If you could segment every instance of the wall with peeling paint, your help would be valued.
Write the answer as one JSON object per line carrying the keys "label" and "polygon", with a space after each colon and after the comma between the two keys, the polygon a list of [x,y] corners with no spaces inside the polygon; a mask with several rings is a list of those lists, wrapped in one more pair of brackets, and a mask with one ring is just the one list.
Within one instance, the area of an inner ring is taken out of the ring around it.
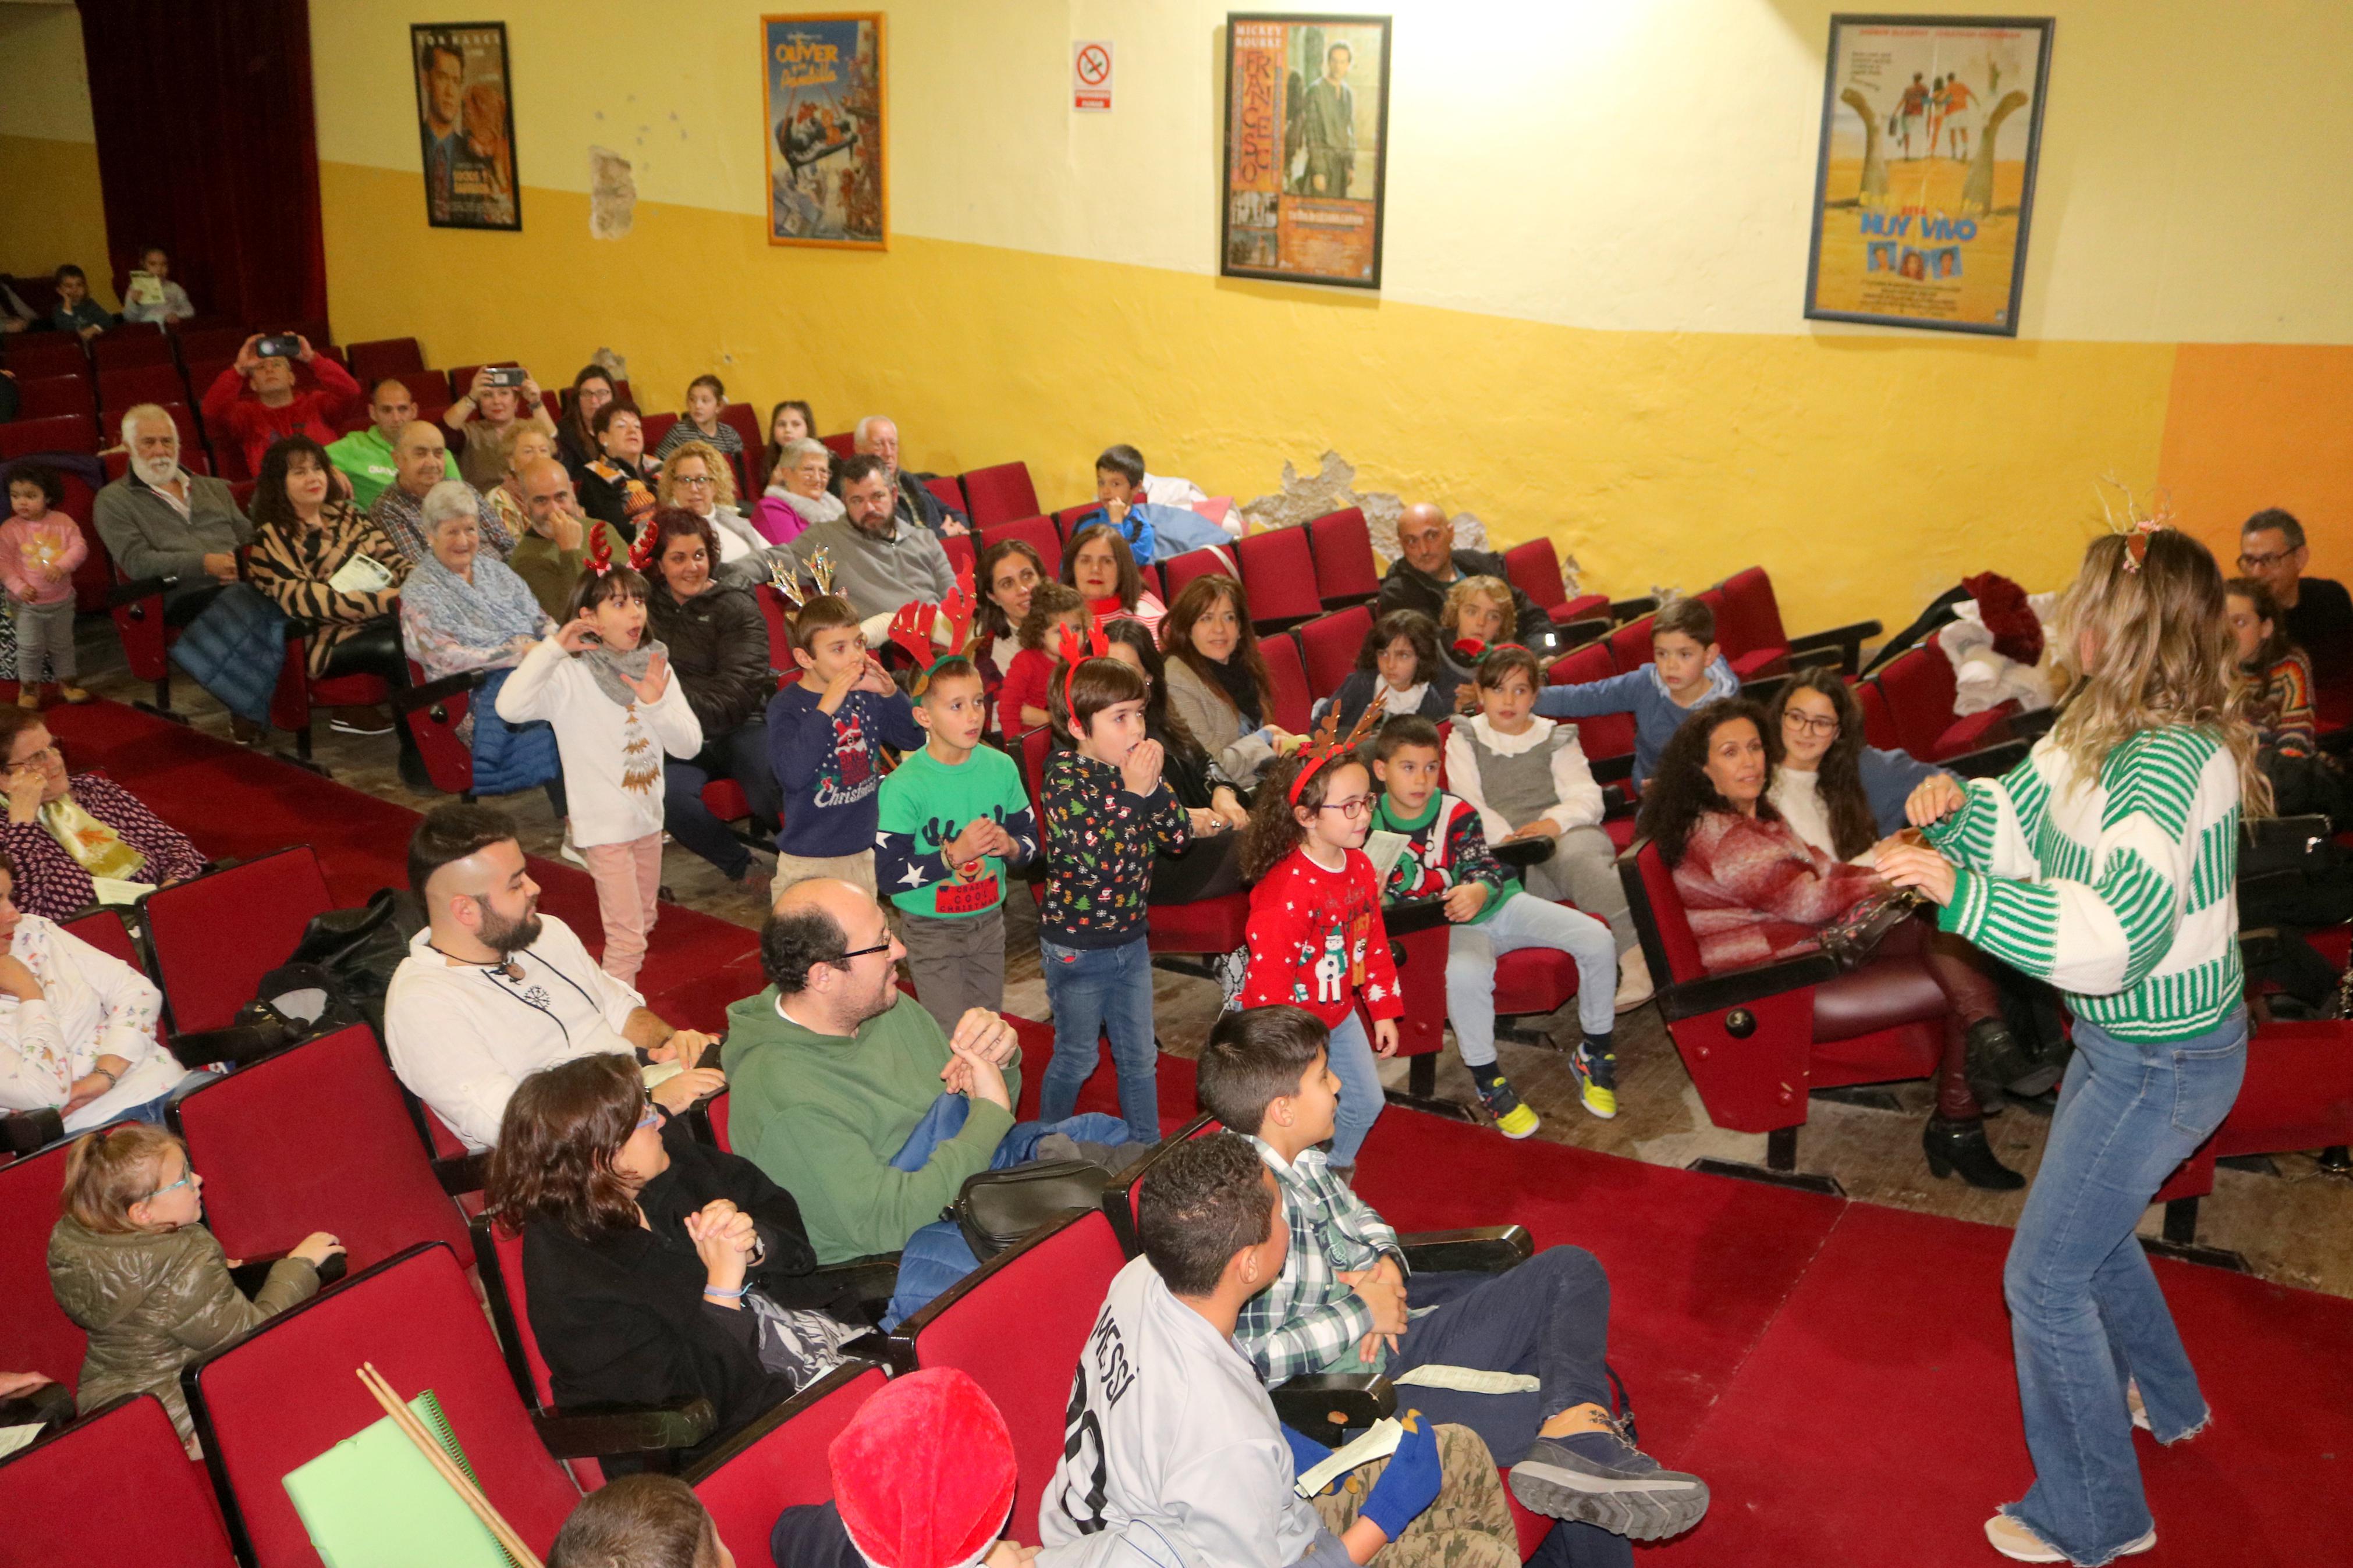
{"label": "wall with peeling paint", "polygon": [[[422,210],[405,8],[382,0],[313,0],[312,18],[332,315],[342,338],[416,333],[436,364],[512,353],[554,382],[604,344],[627,356],[643,405],[673,408],[691,374],[715,369],[749,401],[808,395],[830,429],[872,410],[898,416],[913,464],[948,470],[1023,457],[1050,506],[1087,493],[1092,453],[1122,437],[1213,491],[1251,497],[1335,448],[1361,468],[1360,483],[1478,512],[1500,541],[1551,531],[1605,591],[1704,583],[1753,560],[1772,567],[1792,624],[1909,614],[1957,575],[1992,563],[2039,588],[2066,574],[2096,515],[2091,482],[2105,472],[2144,488],[2163,474],[2209,532],[2269,499],[2213,439],[2215,411],[2266,377],[2233,361],[2223,382],[2180,387],[2179,343],[2337,344],[2353,341],[2353,299],[2340,286],[2353,205],[2329,149],[2353,145],[2353,108],[2328,79],[2353,43],[2353,10],[2312,0],[2257,0],[2221,16],[2189,0],[2063,2],[2021,339],[2011,343],[1806,323],[1799,313],[1828,5],[1765,0],[1572,0],[1475,6],[1397,0],[1385,289],[1378,297],[1213,277],[1222,6],[1197,0],[908,1],[889,9],[892,249],[884,256],[772,247],[765,243],[756,5],[727,0],[665,11],[520,0],[507,7],[525,227],[519,236],[428,229]],[[639,202],[628,238],[588,238],[589,146],[630,158]],[[1069,112],[1068,44],[1077,36],[1117,41],[1119,107],[1108,117]],[[2353,418],[2323,421],[2318,500],[2353,509]],[[2353,387],[2306,365],[2296,386]]]}

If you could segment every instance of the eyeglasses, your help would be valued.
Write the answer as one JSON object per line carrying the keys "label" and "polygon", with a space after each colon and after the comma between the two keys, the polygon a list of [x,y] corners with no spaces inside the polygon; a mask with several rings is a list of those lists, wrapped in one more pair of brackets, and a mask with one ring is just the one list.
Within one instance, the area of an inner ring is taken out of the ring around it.
{"label": "eyeglasses", "polygon": [[1785,710],[1783,721],[1785,728],[1799,730],[1820,735],[1835,735],[1841,728],[1840,720],[1834,715],[1807,715],[1794,710]]}
{"label": "eyeglasses", "polygon": [[1363,796],[1345,802],[1323,804],[1314,808],[1319,811],[1336,811],[1342,814],[1345,819],[1354,820],[1368,816],[1374,803],[1370,796]]}
{"label": "eyeglasses", "polygon": [[663,1117],[648,1096],[641,1100],[641,1113],[635,1129],[641,1131],[647,1128],[659,1126]]}
{"label": "eyeglasses", "polygon": [[870,947],[847,952],[832,962],[838,966],[846,970],[850,961],[862,956],[889,952],[893,943],[891,939],[887,938],[883,942]]}
{"label": "eyeglasses", "polygon": [[151,1194],[146,1201],[152,1204],[174,1190],[191,1185],[195,1179],[195,1173],[192,1168],[185,1171],[180,1179],[161,1188]]}
{"label": "eyeglasses", "polygon": [[9,765],[13,767],[34,766],[45,766],[51,762],[61,761],[62,755],[60,747],[53,742],[48,745],[16,759]]}
{"label": "eyeglasses", "polygon": [[673,477],[673,487],[693,486],[708,488],[715,485],[715,478],[707,475],[696,476],[677,475]]}
{"label": "eyeglasses", "polygon": [[2287,562],[2296,552],[2291,551],[2284,552],[2258,554],[2243,552],[2237,556],[2237,563],[2244,571],[2254,572],[2268,570]]}

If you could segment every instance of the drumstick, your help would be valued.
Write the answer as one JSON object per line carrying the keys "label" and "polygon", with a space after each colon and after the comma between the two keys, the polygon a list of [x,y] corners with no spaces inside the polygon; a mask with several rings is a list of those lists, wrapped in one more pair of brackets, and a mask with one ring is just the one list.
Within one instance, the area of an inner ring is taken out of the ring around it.
{"label": "drumstick", "polygon": [[444,1449],[427,1431],[408,1406],[370,1363],[364,1362],[356,1374],[396,1425],[424,1455],[520,1568],[543,1568],[543,1564]]}

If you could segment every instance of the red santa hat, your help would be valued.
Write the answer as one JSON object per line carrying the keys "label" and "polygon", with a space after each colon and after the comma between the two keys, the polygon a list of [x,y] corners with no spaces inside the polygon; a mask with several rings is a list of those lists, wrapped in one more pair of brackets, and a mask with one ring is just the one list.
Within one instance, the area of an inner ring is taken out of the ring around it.
{"label": "red santa hat", "polygon": [[2021,587],[2010,580],[1992,572],[1963,579],[1962,586],[1978,605],[1982,623],[1994,637],[1994,652],[2028,667],[2040,663],[2044,645],[2042,627]]}
{"label": "red santa hat", "polygon": [[969,1374],[954,1368],[934,1368],[894,1377],[871,1397],[829,1447],[829,1461],[837,1510],[854,1547],[874,1568],[957,1568],[978,1562],[999,1537],[1013,1506],[1018,1474],[1008,1428],[996,1406]]}

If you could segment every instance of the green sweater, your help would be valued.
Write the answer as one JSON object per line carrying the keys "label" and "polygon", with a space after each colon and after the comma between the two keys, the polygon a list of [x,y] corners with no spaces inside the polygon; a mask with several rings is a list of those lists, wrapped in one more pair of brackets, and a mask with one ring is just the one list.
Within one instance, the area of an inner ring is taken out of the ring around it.
{"label": "green sweater", "polygon": [[[915,1172],[896,1171],[889,1163],[941,1091],[940,1073],[950,1055],[945,1036],[913,997],[902,994],[891,1011],[863,1024],[855,1038],[819,1035],[781,1016],[774,986],[732,1005],[722,1062],[729,1078],[729,1142],[794,1196],[820,1264],[899,1250],[918,1227],[938,1219],[968,1176],[986,1169],[1014,1117],[993,1103],[975,1099],[963,1131],[936,1149],[928,1163]],[[1018,1102],[1018,1057],[1004,1071],[1009,1099]]]}
{"label": "green sweater", "polygon": [[1968,783],[1965,808],[1926,830],[1929,838],[1956,867],[1954,893],[1938,921],[1988,953],[2059,987],[2075,1016],[2123,1039],[2160,1045],[2209,1033],[2242,1004],[2234,889],[2242,804],[2237,761],[2211,731],[2179,725],[2142,731],[2112,751],[2095,780],[2078,781],[2067,756],[2048,735],[2008,775]]}

